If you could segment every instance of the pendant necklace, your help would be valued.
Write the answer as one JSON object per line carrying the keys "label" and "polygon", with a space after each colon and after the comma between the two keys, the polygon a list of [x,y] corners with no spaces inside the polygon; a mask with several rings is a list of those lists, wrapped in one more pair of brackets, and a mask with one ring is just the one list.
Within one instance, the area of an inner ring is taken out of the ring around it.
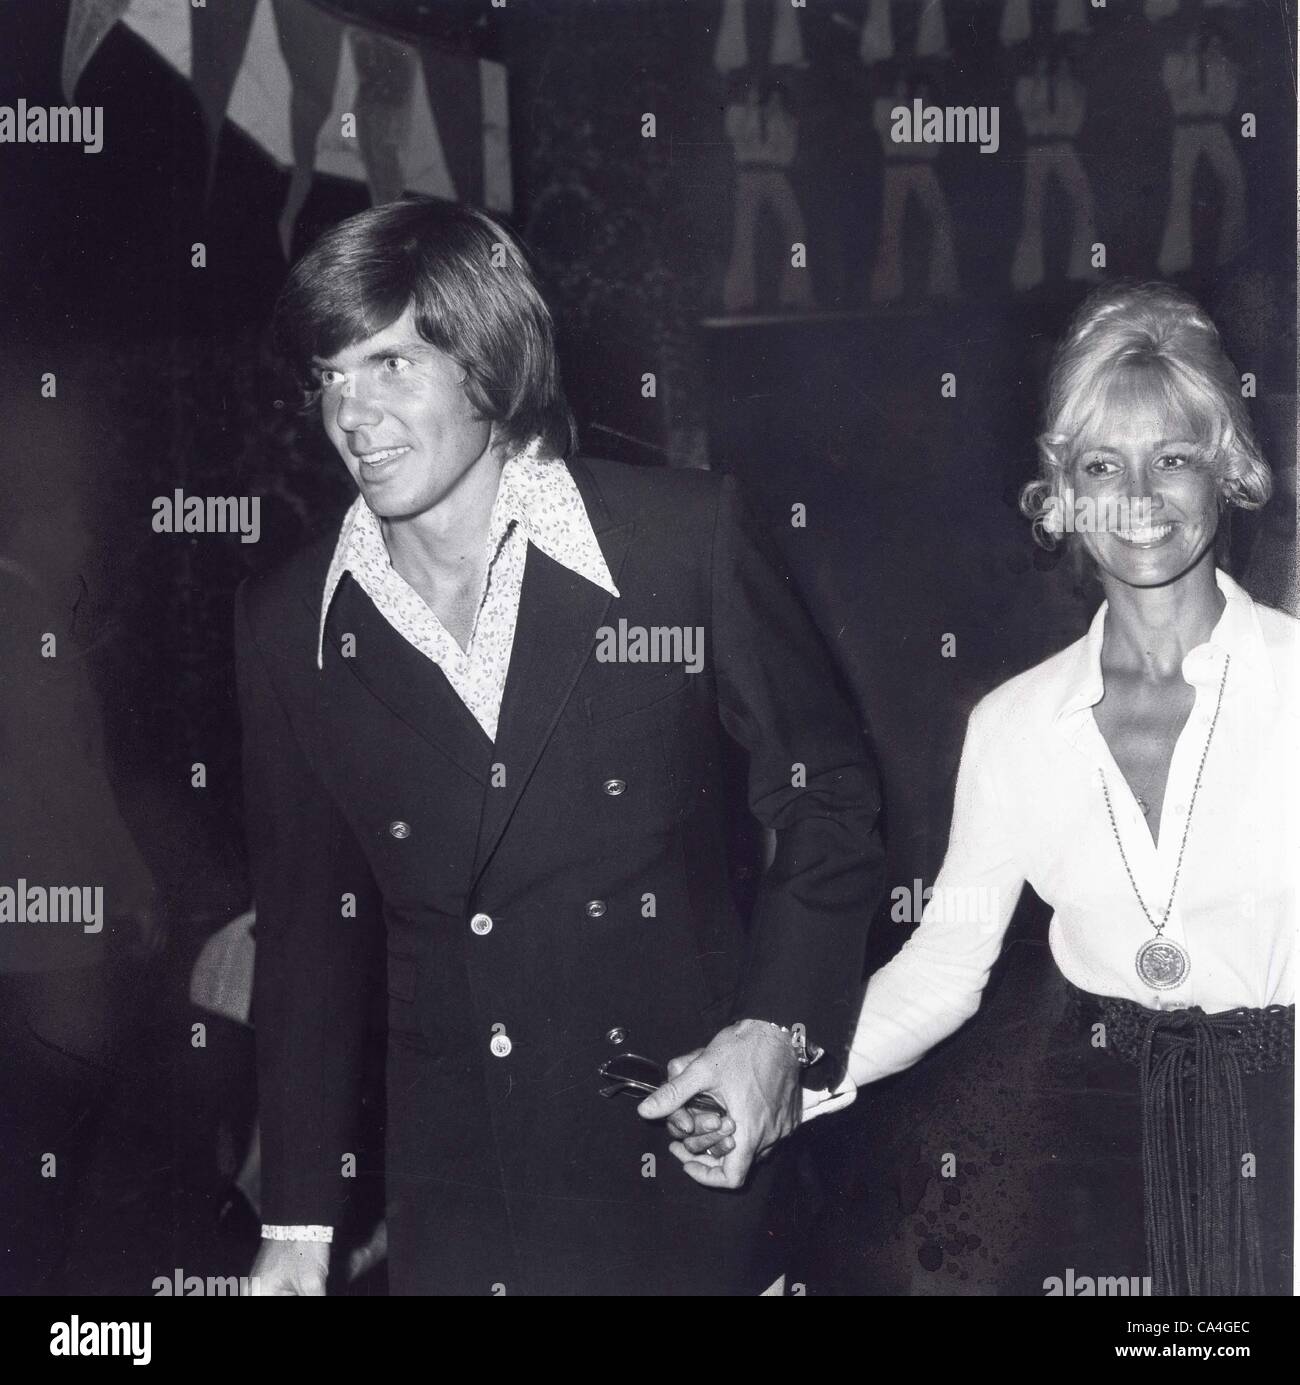
{"label": "pendant necklace", "polygon": [[[1143,943],[1136,954],[1135,963],[1138,975],[1145,983],[1158,990],[1170,989],[1182,983],[1190,972],[1190,959],[1185,949],[1176,942],[1163,936],[1176,891],[1193,814],[1209,749],[1220,713],[1230,658],[1226,653],[1215,709],[1195,779],[1169,897],[1158,922],[1152,916],[1143,899],[1128,861],[1118,829],[1104,773],[1102,777],[1102,788],[1113,834],[1132,888],[1144,915],[1155,931],[1155,936]],[[1143,812],[1147,811],[1138,799]]]}

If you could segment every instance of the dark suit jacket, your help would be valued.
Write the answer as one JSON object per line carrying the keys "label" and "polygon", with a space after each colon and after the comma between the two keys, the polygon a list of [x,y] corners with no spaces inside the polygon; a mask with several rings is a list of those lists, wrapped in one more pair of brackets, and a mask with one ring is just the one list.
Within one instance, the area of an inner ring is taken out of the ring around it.
{"label": "dark suit jacket", "polygon": [[[628,1097],[601,1098],[598,1065],[621,1050],[667,1061],[741,1016],[801,1024],[841,1064],[856,1021],[866,934],[882,874],[878,782],[854,713],[840,691],[825,649],[762,531],[729,478],[580,459],[569,463],[621,598],[617,600],[530,547],[497,741],[491,744],[434,665],[408,645],[349,578],[341,584],[329,614],[323,672],[316,667],[317,622],[334,534],[239,592],[236,622],[249,840],[259,916],[254,1013],[258,1042],[266,1221],[333,1224],[346,1188],[365,1035],[366,945],[382,933],[387,953],[387,1186],[391,1285],[402,1292],[752,1293],[773,1277],[769,1163],[737,1194],[691,1184]],[[721,769],[723,732],[747,752],[750,807],[778,840],[750,919],[738,918],[729,883]],[[597,631],[627,624],[702,628],[704,667],[597,660]]]}

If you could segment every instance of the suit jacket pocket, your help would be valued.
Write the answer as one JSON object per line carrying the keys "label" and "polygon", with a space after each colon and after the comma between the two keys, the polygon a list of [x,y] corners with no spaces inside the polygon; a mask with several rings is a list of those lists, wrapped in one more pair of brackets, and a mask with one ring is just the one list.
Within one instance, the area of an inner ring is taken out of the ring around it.
{"label": "suit jacket pocket", "polygon": [[390,1043],[394,1043],[423,1052],[431,1052],[429,1039],[421,1020],[421,1013],[418,1001],[419,987],[418,960],[411,955],[390,953],[387,957],[388,1031]]}
{"label": "suit jacket pocket", "polygon": [[668,719],[679,710],[678,704],[665,705],[685,692],[692,676],[679,667],[666,666],[644,675],[620,679],[616,685],[594,691],[585,698],[584,707],[588,726],[600,725],[628,719],[629,726],[643,714],[656,721]]}

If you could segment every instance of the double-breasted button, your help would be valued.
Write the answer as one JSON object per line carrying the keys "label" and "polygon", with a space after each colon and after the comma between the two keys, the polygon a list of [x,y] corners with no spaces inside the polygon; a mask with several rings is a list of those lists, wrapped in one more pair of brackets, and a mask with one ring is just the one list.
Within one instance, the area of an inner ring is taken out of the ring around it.
{"label": "double-breasted button", "polygon": [[604,901],[599,899],[595,899],[588,902],[586,906],[586,913],[589,918],[596,919],[602,917],[606,912],[607,907]]}
{"label": "double-breasted button", "polygon": [[617,1026],[608,1031],[606,1038],[611,1044],[620,1045],[626,1041],[627,1037],[627,1032],[622,1026]]}
{"label": "double-breasted button", "polygon": [[625,780],[617,778],[612,778],[605,781],[603,785],[604,792],[610,796],[621,796],[625,791],[627,787]]}
{"label": "double-breasted button", "polygon": [[498,1033],[492,1037],[489,1047],[493,1055],[502,1058],[509,1055],[512,1050],[512,1042],[506,1033]]}
{"label": "double-breasted button", "polygon": [[400,820],[395,820],[389,824],[388,829],[391,836],[399,840],[409,837],[411,830],[409,824]]}
{"label": "double-breasted button", "polygon": [[494,920],[485,913],[480,912],[473,915],[470,921],[471,930],[477,935],[484,936],[491,932],[494,926]]}

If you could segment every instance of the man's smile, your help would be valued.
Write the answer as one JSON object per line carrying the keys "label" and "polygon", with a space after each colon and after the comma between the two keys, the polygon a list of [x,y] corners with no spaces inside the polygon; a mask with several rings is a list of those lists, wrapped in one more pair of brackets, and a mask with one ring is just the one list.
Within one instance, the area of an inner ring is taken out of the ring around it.
{"label": "man's smile", "polygon": [[353,454],[360,463],[363,473],[382,467],[411,450],[409,446],[402,446],[386,448],[366,452],[353,450]]}

